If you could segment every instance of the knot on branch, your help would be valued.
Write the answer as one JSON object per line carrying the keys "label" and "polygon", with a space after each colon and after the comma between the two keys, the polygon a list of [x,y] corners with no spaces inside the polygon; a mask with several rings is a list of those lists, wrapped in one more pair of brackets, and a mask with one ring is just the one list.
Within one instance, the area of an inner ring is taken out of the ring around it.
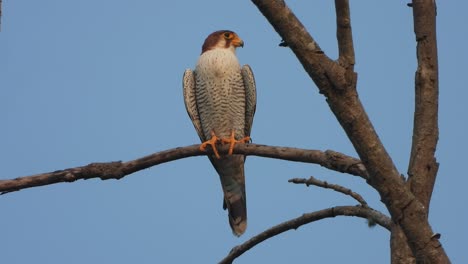
{"label": "knot on branch", "polygon": [[115,179],[119,179],[125,176],[125,174],[122,168],[122,162],[120,161],[115,161],[117,162],[101,163],[92,163],[82,168],[82,169],[81,173],[84,179],[99,177],[102,180]]}
{"label": "knot on branch", "polygon": [[341,153],[330,150],[326,150],[325,153],[327,157],[326,161],[327,160],[331,167],[332,163],[334,168],[338,171],[345,173],[350,173],[354,175],[360,176],[366,179],[368,178],[368,174],[366,169],[361,160],[353,158],[350,158]]}

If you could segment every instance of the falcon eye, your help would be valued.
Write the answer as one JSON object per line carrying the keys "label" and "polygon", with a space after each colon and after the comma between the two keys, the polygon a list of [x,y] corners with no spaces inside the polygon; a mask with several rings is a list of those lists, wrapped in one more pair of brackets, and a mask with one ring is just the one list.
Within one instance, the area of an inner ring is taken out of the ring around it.
{"label": "falcon eye", "polygon": [[226,32],[225,34],[224,32],[224,36],[227,40],[228,39],[232,38],[232,34],[228,32]]}

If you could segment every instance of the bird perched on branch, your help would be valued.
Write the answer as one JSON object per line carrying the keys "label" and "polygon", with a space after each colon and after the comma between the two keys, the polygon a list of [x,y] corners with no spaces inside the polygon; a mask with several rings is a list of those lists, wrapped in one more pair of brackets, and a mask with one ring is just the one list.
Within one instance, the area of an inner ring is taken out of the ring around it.
{"label": "bird perched on branch", "polygon": [[[183,90],[185,106],[195,128],[202,142],[200,148],[204,151],[208,145],[213,149],[214,155],[208,156],[210,160],[220,177],[224,198],[223,208],[228,210],[230,225],[234,234],[238,237],[245,232],[247,225],[247,218],[244,169],[245,155],[232,154],[235,144],[249,142],[250,135],[256,104],[256,90],[254,77],[251,69],[247,64],[241,67],[235,53],[237,47],[243,47],[244,43],[235,32],[227,30],[221,30],[212,33],[207,37],[202,47],[202,52],[199,58],[194,71],[187,69],[183,77]],[[228,155],[220,155],[216,147],[218,143],[230,145]]]}

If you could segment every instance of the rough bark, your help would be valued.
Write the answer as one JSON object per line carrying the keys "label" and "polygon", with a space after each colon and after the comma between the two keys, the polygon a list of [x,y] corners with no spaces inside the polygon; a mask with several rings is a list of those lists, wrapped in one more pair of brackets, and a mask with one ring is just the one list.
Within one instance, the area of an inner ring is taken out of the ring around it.
{"label": "rough bark", "polygon": [[393,222],[390,230],[391,234],[390,236],[391,262],[393,264],[412,264],[416,263],[416,259],[415,259],[411,250],[407,242],[407,239],[400,226],[394,223]]}
{"label": "rough bark", "polygon": [[234,259],[235,259],[258,244],[270,238],[292,229],[296,230],[301,226],[309,223],[327,218],[332,218],[338,216],[352,216],[364,218],[373,221],[377,224],[387,229],[390,229],[391,221],[388,217],[379,212],[367,207],[357,206],[337,206],[335,207],[329,208],[314,212],[304,214],[301,216],[282,223],[270,228],[246,241],[246,242],[233,248],[229,254],[222,260],[218,263],[223,264],[232,263]]}
{"label": "rough bark", "polygon": [[[345,131],[369,173],[368,183],[379,192],[382,201],[386,206],[390,213],[394,222],[400,225],[408,241],[413,254],[419,263],[450,263],[442,246],[433,233],[427,218],[427,211],[423,203],[417,200],[398,172],[391,158],[382,144],[359,99],[356,89],[357,74],[353,70],[352,64],[341,64],[333,61],[325,55],[316,42],[310,35],[305,28],[283,1],[251,0],[258,8],[294,53],[318,88],[320,93],[324,95],[330,108]],[[347,41],[352,41],[349,33],[347,39],[342,39],[338,41],[341,50],[348,50],[350,46],[345,47]],[[348,6],[348,0],[336,0],[337,7],[343,5]]]}
{"label": "rough bark", "polygon": [[[2,194],[28,188],[64,182],[71,182],[82,179],[86,179],[99,178],[103,180],[112,179],[118,179],[144,169],[160,164],[187,157],[213,154],[210,148],[206,152],[200,150],[198,145],[189,146],[171,149],[155,153],[135,160],[124,162],[119,161],[103,163],[92,163],[85,166],[28,176],[7,180],[0,180],[0,192]],[[238,144],[234,150],[234,154],[254,155],[259,156],[301,162],[318,164],[329,169],[361,177],[366,179],[368,174],[360,160],[331,150],[324,151],[282,147],[277,147],[254,144]],[[226,154],[228,150],[229,146],[225,145],[217,147],[221,154]]]}
{"label": "rough bark", "polygon": [[331,184],[326,181],[322,181],[317,179],[310,175],[309,179],[299,178],[295,178],[288,180],[288,182],[296,184],[304,184],[308,186],[312,185],[327,189],[331,189],[337,192],[347,195],[351,197],[361,204],[361,206],[365,207],[369,207],[367,203],[361,195],[355,192],[350,189],[337,184]]}
{"label": "rough bark", "polygon": [[435,154],[438,138],[438,62],[436,32],[436,8],[434,0],[414,0],[412,5],[413,9],[414,24],[414,28],[417,44],[417,55],[418,67],[415,76],[415,109],[412,146],[408,172],[410,188],[413,193],[417,198],[425,207],[428,213],[432,193],[438,169],[438,164],[435,158]]}

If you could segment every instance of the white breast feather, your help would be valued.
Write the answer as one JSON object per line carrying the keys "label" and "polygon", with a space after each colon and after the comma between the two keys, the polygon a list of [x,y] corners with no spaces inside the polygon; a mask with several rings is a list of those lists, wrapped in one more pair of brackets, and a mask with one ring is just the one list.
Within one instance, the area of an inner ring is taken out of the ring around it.
{"label": "white breast feather", "polygon": [[197,101],[203,133],[207,139],[211,138],[211,131],[214,131],[218,137],[228,137],[233,129],[237,138],[244,138],[245,116],[245,90],[242,79],[240,64],[235,54],[232,49],[220,48],[216,48],[205,52],[201,55],[196,66],[196,91]]}

